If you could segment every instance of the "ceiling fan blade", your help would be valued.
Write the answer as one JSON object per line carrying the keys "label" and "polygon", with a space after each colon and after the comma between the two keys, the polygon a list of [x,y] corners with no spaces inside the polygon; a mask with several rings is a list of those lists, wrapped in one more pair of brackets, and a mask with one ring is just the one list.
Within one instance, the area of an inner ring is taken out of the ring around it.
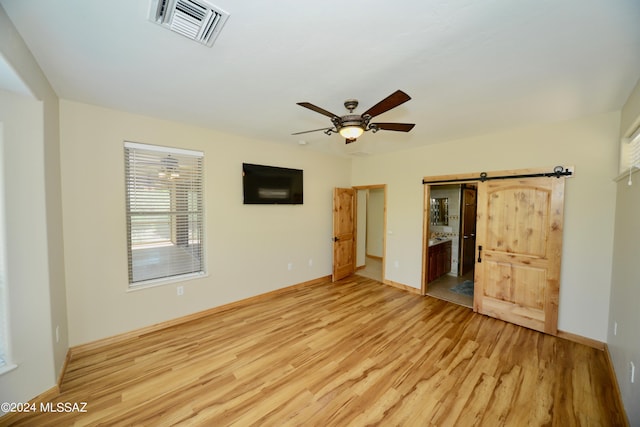
{"label": "ceiling fan blade", "polygon": [[372,117],[376,116],[396,107],[407,101],[411,99],[411,97],[402,91],[398,90],[363,113],[362,116],[367,115],[367,114]]}
{"label": "ceiling fan blade", "polygon": [[325,131],[333,128],[329,127],[327,128],[323,128],[311,130],[294,133],[290,134],[293,135],[298,135],[303,134],[320,131]]}
{"label": "ceiling fan blade", "polygon": [[300,102],[296,104],[311,110],[332,118],[334,117],[338,117],[337,115],[307,102]]}
{"label": "ceiling fan blade", "polygon": [[371,125],[376,127],[381,130],[385,130],[405,132],[409,132],[416,124],[400,123],[371,123]]}

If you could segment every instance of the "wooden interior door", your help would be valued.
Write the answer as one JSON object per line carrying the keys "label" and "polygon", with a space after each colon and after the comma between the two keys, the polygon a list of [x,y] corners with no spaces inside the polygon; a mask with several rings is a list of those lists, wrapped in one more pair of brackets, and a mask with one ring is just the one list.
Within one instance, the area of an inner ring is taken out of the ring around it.
{"label": "wooden interior door", "polygon": [[460,277],[474,269],[475,262],[476,234],[476,218],[477,196],[477,192],[476,188],[462,186],[462,193],[461,230],[462,238],[460,252],[459,273]]}
{"label": "wooden interior door", "polygon": [[564,178],[529,178],[485,181],[478,184],[477,243],[474,295],[474,311],[553,335],[557,334],[558,303],[563,221],[564,189]]}
{"label": "wooden interior door", "polygon": [[333,267],[332,280],[337,281],[354,273],[355,269],[355,190],[351,188],[335,188],[333,202]]}

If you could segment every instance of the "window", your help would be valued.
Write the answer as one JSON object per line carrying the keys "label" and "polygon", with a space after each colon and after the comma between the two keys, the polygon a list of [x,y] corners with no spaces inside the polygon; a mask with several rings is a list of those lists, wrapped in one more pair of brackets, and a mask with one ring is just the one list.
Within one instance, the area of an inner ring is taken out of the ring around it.
{"label": "window", "polygon": [[203,153],[201,152],[125,142],[126,209],[128,238],[128,263],[129,287],[134,288],[172,280],[204,274],[203,233],[204,216],[203,211]]}
{"label": "window", "polygon": [[620,146],[620,164],[619,169],[622,174],[628,173],[628,184],[632,186],[632,178],[633,172],[640,169],[640,126],[632,132],[630,132],[628,137],[622,138]]}
{"label": "window", "polygon": [[621,173],[625,172],[634,167],[640,169],[640,122],[634,131],[629,131],[621,140],[620,149],[621,147],[620,156],[620,165],[619,169]]}
{"label": "window", "polygon": [[629,144],[630,144],[630,167],[640,168],[640,127],[636,132],[635,137],[633,137]]}

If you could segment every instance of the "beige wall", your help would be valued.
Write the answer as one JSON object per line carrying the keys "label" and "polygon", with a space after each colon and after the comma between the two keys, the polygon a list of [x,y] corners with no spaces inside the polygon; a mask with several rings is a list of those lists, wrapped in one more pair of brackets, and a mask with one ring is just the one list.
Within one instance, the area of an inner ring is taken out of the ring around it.
{"label": "beige wall", "polygon": [[609,113],[558,124],[528,127],[404,151],[361,159],[353,159],[353,185],[365,185],[371,182],[388,184],[387,195],[387,230],[386,279],[420,289],[422,268],[423,177],[445,174],[573,165],[576,169],[575,176],[567,180],[565,204],[565,224],[559,312],[559,329],[601,341],[606,339],[612,253],[615,189],[612,178],[617,172],[617,147],[620,113]]}
{"label": "beige wall", "polygon": [[[62,178],[70,344],[76,345],[139,328],[330,274],[332,258],[332,188],[350,185],[350,160],[308,151],[306,147],[286,147],[280,144],[249,140],[209,130],[68,101],[61,101]],[[176,283],[127,293],[127,262],[123,140],[198,150],[205,152],[206,248],[208,277],[183,282],[185,295],[177,296]],[[242,162],[304,169],[304,204],[284,206],[262,205],[242,205]]]}
{"label": "beige wall", "polygon": [[[634,184],[628,187],[626,178],[618,181],[614,253],[608,335],[607,342],[625,406],[631,425],[640,425],[640,311],[637,306],[640,299],[640,270],[638,266],[638,244],[640,240],[640,228],[637,223],[640,218],[640,184],[640,172],[636,171],[633,176]],[[634,363],[636,368],[635,383],[631,384],[629,372],[630,362]],[[616,335],[614,335],[614,326],[617,322]]]}
{"label": "beige wall", "polygon": [[384,189],[370,189],[367,205],[367,222],[366,233],[367,231],[366,254],[369,255],[379,257],[383,257],[383,248],[384,242],[383,238],[384,224]]}
{"label": "beige wall", "polygon": [[6,271],[2,272],[2,279],[7,281],[10,360],[17,365],[16,369],[0,375],[0,401],[5,402],[27,401],[55,384],[56,378],[51,330],[51,316],[46,233],[44,174],[44,151],[42,146],[43,120],[41,103],[27,97],[0,91],[0,120],[3,132],[1,139],[4,202],[5,238],[2,251],[6,262]]}
{"label": "beige wall", "polygon": [[13,359],[19,368],[0,377],[0,401],[25,401],[55,385],[64,363],[68,346],[67,335],[66,297],[62,235],[62,209],[60,191],[59,134],[58,99],[45,76],[6,14],[0,6],[0,55],[3,61],[11,67],[18,79],[24,83],[33,98],[6,93],[0,95],[0,119],[3,123],[3,158],[6,188],[5,217],[7,224],[7,249],[11,331],[10,337]]}
{"label": "beige wall", "polygon": [[[640,425],[640,311],[637,306],[640,299],[640,274],[638,245],[640,241],[640,173],[636,170],[633,174],[633,185],[627,185],[627,173],[617,182],[617,191],[613,262],[608,335],[607,340],[609,349],[626,411],[631,425]],[[621,136],[626,136],[635,130],[634,126],[640,125],[640,81],[622,111],[623,119],[620,130]],[[631,361],[636,366],[635,382],[631,384],[629,371]]]}

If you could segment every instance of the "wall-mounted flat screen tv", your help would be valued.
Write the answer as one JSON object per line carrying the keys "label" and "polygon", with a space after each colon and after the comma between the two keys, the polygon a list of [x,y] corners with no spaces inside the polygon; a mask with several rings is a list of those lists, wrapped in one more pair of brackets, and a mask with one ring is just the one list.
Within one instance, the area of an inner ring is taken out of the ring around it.
{"label": "wall-mounted flat screen tv", "polygon": [[298,169],[293,169],[253,164],[243,163],[243,186],[244,204],[303,204],[303,171]]}

